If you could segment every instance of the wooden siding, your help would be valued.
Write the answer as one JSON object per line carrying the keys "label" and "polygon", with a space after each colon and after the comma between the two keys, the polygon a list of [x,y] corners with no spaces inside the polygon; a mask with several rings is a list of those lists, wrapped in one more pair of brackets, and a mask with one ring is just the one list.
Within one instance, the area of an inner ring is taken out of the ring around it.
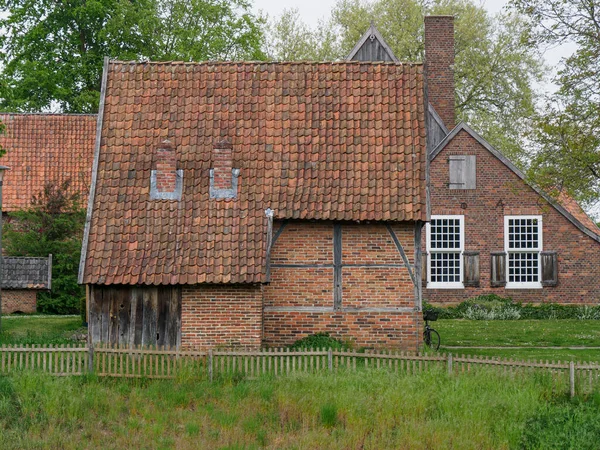
{"label": "wooden siding", "polygon": [[89,308],[89,333],[92,343],[106,343],[132,346],[141,345],[163,346],[167,348],[179,348],[181,340],[181,287],[141,287],[119,286],[99,286],[95,285],[90,287]]}

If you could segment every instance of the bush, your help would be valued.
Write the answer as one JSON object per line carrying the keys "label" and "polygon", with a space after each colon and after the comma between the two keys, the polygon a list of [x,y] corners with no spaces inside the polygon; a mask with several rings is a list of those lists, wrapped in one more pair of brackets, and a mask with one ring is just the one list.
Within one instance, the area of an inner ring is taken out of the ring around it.
{"label": "bush", "polygon": [[440,319],[458,319],[462,318],[472,320],[501,320],[538,319],[542,320],[559,319],[600,320],[600,306],[576,305],[562,305],[554,303],[541,304],[537,306],[530,304],[524,305],[509,298],[505,298],[494,294],[475,297],[467,300],[454,307],[437,307],[424,302],[424,309],[431,309],[437,311]]}
{"label": "bush", "polygon": [[323,333],[318,333],[307,336],[293,343],[289,348],[294,349],[332,349],[339,350],[350,349],[349,345],[339,340],[332,337],[327,333],[321,332]]}

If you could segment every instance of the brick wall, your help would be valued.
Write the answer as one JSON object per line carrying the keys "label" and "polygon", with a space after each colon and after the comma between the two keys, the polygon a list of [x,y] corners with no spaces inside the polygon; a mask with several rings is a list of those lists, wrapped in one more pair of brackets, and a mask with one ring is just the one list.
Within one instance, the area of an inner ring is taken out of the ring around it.
{"label": "brick wall", "polygon": [[202,349],[220,347],[238,347],[257,348],[261,346],[262,330],[262,294],[260,285],[200,285],[196,286],[184,286],[182,291],[181,342],[182,348],[189,348]]}
{"label": "brick wall", "polygon": [[[465,251],[480,251],[480,286],[454,290],[440,289],[424,289],[424,298],[433,303],[457,303],[473,296],[492,293],[513,298],[525,302],[600,303],[600,243],[593,240],[580,231],[492,154],[483,147],[465,131],[461,131],[432,162],[430,170],[431,184],[431,203],[433,215],[465,215]],[[491,288],[490,283],[490,251],[504,251],[504,215],[542,215],[543,231],[543,250],[558,252],[558,286],[539,289],[507,289],[503,287]],[[476,155],[477,190],[448,190],[448,155]],[[423,233],[423,248],[425,249],[425,233]]]}
{"label": "brick wall", "polygon": [[[334,223],[288,222],[272,248],[271,284],[264,286],[264,344],[271,346],[287,345],[307,335],[319,332],[327,332],[338,338],[352,342],[358,347],[391,347],[416,350],[421,332],[420,315],[413,310],[416,306],[414,288],[403,260],[386,227],[380,224],[341,224],[339,229],[341,238],[341,283],[341,303],[334,309]],[[402,244],[411,265],[414,263],[414,224],[394,224],[393,230]],[[278,230],[282,223],[275,223],[274,230]]]}
{"label": "brick wall", "polygon": [[2,314],[8,314],[16,312],[29,313],[35,313],[37,304],[37,290],[2,290]]}

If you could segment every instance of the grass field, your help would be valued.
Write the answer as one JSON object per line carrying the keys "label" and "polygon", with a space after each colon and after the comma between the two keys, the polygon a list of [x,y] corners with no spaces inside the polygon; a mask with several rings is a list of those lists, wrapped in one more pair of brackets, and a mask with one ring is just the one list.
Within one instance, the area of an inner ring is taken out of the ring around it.
{"label": "grass field", "polygon": [[80,316],[37,316],[33,317],[23,316],[4,316],[2,319],[2,331],[0,334],[0,345],[5,344],[71,344],[75,342],[70,338],[75,332],[81,328],[82,325]]}
{"label": "grass field", "polygon": [[[440,333],[442,341],[442,351],[460,354],[496,356],[518,359],[529,359],[591,361],[600,361],[600,349],[570,349],[532,348],[535,347],[575,347],[579,346],[594,347],[600,347],[600,321],[591,320],[585,321],[572,319],[552,320],[518,320],[496,321],[479,321],[454,319],[437,321],[433,325]],[[480,346],[489,347],[521,347],[517,349],[496,348],[484,349],[471,348]],[[463,347],[459,349],[446,349],[446,345]]]}
{"label": "grass field", "polygon": [[[558,448],[573,432],[577,440],[572,448],[592,448],[600,431],[600,421],[589,420],[590,413],[600,417],[594,398],[572,403],[565,398],[566,386],[556,386],[548,376],[530,374],[515,378],[489,370],[449,377],[443,370],[408,376],[395,375],[384,370],[314,375],[301,374],[278,379],[264,378],[248,381],[221,381],[213,383],[185,379],[162,381],[96,379],[92,377],[53,378],[32,373],[0,378],[0,449],[58,448],[63,449],[101,448],[190,449],[345,449],[451,448],[458,449]],[[531,436],[526,433],[533,426],[537,432]]]}

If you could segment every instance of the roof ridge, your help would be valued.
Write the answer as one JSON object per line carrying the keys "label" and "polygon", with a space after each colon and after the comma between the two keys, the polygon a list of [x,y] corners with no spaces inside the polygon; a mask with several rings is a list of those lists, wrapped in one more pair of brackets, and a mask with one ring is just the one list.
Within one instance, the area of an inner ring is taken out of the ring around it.
{"label": "roof ridge", "polygon": [[0,116],[11,115],[28,116],[26,115],[37,116],[97,116],[97,113],[54,113],[32,112],[0,112]]}
{"label": "roof ridge", "polygon": [[405,65],[412,66],[423,66],[424,62],[404,61],[393,62],[377,61],[349,61],[345,60],[333,61],[249,61],[195,61],[191,62],[185,61],[147,61],[125,60],[110,60],[109,63],[114,64],[124,64],[137,65],[141,64],[156,65],[257,65],[261,64],[268,65],[317,65],[321,64],[340,65],[380,65],[401,66]]}

